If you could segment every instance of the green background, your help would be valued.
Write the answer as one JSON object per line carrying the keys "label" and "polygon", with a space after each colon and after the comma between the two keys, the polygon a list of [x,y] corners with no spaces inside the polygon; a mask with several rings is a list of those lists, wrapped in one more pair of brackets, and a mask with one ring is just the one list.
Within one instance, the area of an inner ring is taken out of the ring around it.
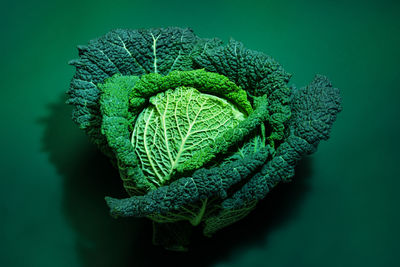
{"label": "green background", "polygon": [[[188,266],[398,266],[400,224],[399,203],[399,100],[400,18],[398,1],[254,1],[250,0],[174,1],[73,1],[17,1],[1,4],[1,67],[0,114],[1,118],[0,229],[0,266],[85,266],[152,266],[163,265]],[[109,217],[103,197],[109,195],[117,197],[124,195],[117,173],[70,119],[71,108],[64,105],[65,94],[75,70],[66,63],[77,56],[76,44],[84,44],[114,28],[142,28],[168,26],[189,26],[201,37],[218,37],[226,41],[232,37],[244,43],[246,47],[264,52],[274,57],[293,75],[292,84],[302,86],[311,81],[316,73],[326,74],[341,91],[344,108],[333,128],[330,141],[321,143],[317,153],[300,162],[294,182],[276,187],[251,215],[237,224],[221,231],[211,241],[195,235],[195,243],[188,254],[169,253],[151,246],[151,226],[146,220],[134,219],[115,220]]]}

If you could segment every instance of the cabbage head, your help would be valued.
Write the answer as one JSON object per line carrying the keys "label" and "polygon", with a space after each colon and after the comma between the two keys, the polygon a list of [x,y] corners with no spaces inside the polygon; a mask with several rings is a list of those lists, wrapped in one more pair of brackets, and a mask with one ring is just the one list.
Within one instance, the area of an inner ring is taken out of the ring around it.
{"label": "cabbage head", "polygon": [[218,39],[207,39],[196,36],[191,29],[167,28],[131,30],[120,29],[114,30],[84,46],[78,46],[79,58],[70,62],[77,70],[71,82],[67,102],[74,107],[72,117],[118,170],[127,194],[125,199],[105,198],[113,217],[146,217],[152,220],[154,227],[153,242],[173,250],[185,250],[189,243],[190,232],[194,226],[200,226],[205,236],[211,236],[219,230],[245,217],[270,190],[280,182],[287,182],[293,177],[296,164],[302,157],[315,152],[320,141],[328,139],[331,127],[341,109],[339,92],[325,76],[317,75],[309,85],[299,89],[288,85],[290,76],[279,63],[265,54],[245,48],[242,43],[234,40],[224,43]]}

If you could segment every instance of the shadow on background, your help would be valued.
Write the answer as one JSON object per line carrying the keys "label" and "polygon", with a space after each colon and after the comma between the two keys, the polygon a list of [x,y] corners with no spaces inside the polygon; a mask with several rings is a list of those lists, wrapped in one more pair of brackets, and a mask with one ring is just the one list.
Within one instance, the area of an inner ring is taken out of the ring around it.
{"label": "shadow on background", "polygon": [[303,198],[310,189],[309,179],[311,162],[309,158],[302,161],[298,166],[297,171],[292,183],[278,185],[257,207],[251,214],[241,221],[220,231],[212,239],[204,238],[198,230],[192,238],[192,245],[188,253],[170,252],[151,244],[152,228],[150,221],[146,219],[114,219],[109,216],[107,207],[103,196],[126,197],[118,174],[106,157],[101,154],[88,140],[86,136],[71,120],[71,107],[66,105],[64,95],[58,102],[50,105],[48,116],[40,120],[44,128],[42,143],[43,150],[48,153],[50,162],[54,165],[63,179],[63,207],[66,218],[77,234],[76,249],[83,266],[87,267],[96,266],[155,266],[159,265],[188,266],[209,266],[218,261],[223,261],[229,258],[234,251],[246,247],[265,245],[265,238],[268,234],[296,217],[296,212],[301,204]]}

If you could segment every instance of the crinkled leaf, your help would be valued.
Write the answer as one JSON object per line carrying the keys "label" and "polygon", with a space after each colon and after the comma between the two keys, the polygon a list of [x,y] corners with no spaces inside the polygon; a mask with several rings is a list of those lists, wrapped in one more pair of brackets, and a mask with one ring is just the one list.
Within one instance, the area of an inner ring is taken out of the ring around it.
{"label": "crinkled leaf", "polygon": [[192,70],[192,57],[200,52],[206,41],[196,37],[191,29],[185,28],[170,27],[168,28],[146,29],[133,30],[119,29],[113,30],[101,37],[93,40],[86,46],[78,46],[79,54],[79,59],[72,60],[68,63],[76,67],[76,72],[70,84],[68,103],[74,106],[72,117],[79,126],[86,131],[93,142],[105,153],[110,156],[112,155],[105,138],[101,133],[100,128],[102,120],[99,103],[100,93],[98,86],[108,78],[118,73],[125,75],[134,75],[139,76],[143,74],[154,72],[166,74],[173,70]]}
{"label": "crinkled leaf", "polygon": [[229,129],[233,128],[242,120],[244,120],[244,114],[237,110],[235,106],[223,99],[209,94],[204,94],[193,88],[179,87],[179,88],[160,93],[150,98],[151,105],[142,112],[137,119],[132,137],[132,143],[142,164],[142,168],[150,180],[159,185],[163,184],[165,180],[169,180],[175,169],[181,164],[192,157],[195,151],[199,151],[211,143]]}
{"label": "crinkled leaf", "polygon": [[292,98],[292,105],[293,115],[290,121],[288,136],[283,144],[281,144],[272,160],[268,161],[259,173],[255,174],[243,187],[230,198],[226,199],[222,205],[227,209],[233,209],[241,208],[249,203],[263,199],[271,188],[281,181],[286,181],[293,177],[296,164],[301,158],[316,151],[318,145],[321,140],[327,140],[333,124],[342,108],[339,90],[333,87],[331,83],[325,76],[317,75],[309,85],[300,89],[295,89]]}
{"label": "crinkled leaf", "polygon": [[219,73],[227,77],[248,92],[250,96],[257,97],[265,95],[269,103],[268,111],[269,115],[269,126],[271,130],[268,138],[271,144],[276,140],[282,140],[284,136],[285,124],[290,116],[290,107],[289,102],[291,90],[287,85],[291,75],[287,73],[279,63],[269,56],[263,53],[245,48],[242,43],[232,39],[225,45],[206,47],[202,53],[194,58],[194,62],[196,67],[204,68],[208,71]]}

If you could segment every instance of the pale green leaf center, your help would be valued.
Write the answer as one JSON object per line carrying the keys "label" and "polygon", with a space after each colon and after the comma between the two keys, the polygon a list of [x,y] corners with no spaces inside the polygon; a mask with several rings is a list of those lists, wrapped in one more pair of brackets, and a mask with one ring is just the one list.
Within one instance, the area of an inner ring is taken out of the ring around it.
{"label": "pale green leaf center", "polygon": [[131,142],[138,156],[142,165],[142,169],[151,182],[157,185],[161,185],[170,178],[177,166],[193,156],[194,153],[214,142],[215,139],[229,129],[235,127],[240,121],[245,119],[244,114],[239,111],[236,107],[224,99],[208,94],[204,94],[193,88],[187,87],[179,87],[174,90],[168,90],[150,98],[150,105],[141,112],[135,124]]}

